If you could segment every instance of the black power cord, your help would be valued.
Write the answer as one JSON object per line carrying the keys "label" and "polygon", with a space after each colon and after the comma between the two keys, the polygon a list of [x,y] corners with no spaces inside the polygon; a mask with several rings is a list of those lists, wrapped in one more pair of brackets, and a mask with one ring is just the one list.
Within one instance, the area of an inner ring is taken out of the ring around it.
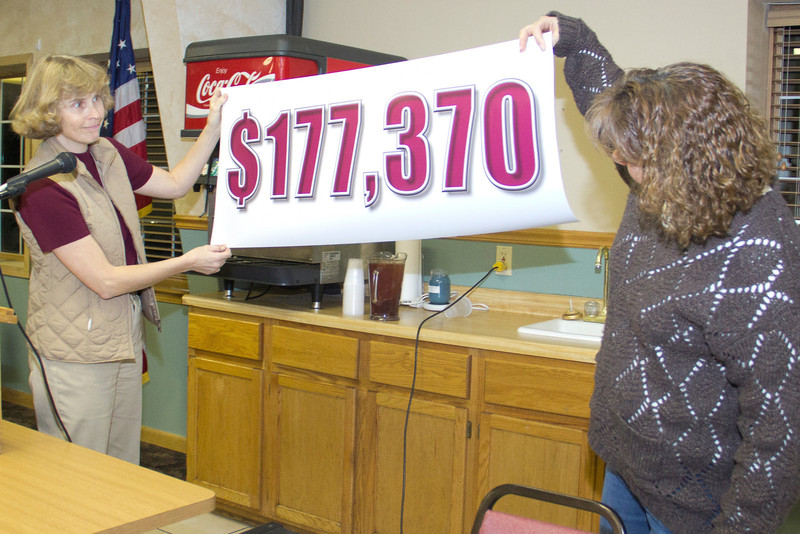
{"label": "black power cord", "polygon": [[[45,387],[45,391],[55,419],[67,442],[72,442],[71,438],[58,412],[48,383],[44,366],[40,355],[24,329],[20,321],[17,321],[17,326],[28,344],[31,348],[34,354],[41,372]],[[8,306],[14,310],[4,276],[0,268],[0,277]]]}
{"label": "black power cord", "polygon": [[495,271],[500,270],[505,270],[505,265],[501,262],[497,262],[493,266],[482,278],[451,303],[444,308],[435,312],[421,321],[418,327],[415,339],[414,356],[412,378],[408,404],[405,416],[403,435],[402,487],[401,494],[400,521],[400,534],[403,534],[404,512],[405,506],[406,484],[407,444],[408,427],[417,376],[418,358],[419,341],[421,330],[424,324],[453,306],[473,291],[481,284]]}

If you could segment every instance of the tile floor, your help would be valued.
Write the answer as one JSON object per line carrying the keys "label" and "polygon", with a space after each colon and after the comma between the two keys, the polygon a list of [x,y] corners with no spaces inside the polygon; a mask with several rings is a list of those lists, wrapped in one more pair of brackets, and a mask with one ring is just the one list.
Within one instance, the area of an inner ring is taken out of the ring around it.
{"label": "tile floor", "polygon": [[147,534],[231,534],[244,532],[253,526],[216,513],[208,513],[151,531],[144,533]]}

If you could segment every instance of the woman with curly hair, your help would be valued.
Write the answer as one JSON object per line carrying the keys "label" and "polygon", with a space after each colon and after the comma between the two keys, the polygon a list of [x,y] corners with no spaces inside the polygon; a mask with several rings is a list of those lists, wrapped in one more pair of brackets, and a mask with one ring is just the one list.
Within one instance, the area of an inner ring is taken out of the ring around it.
{"label": "woman with curly hair", "polygon": [[27,168],[36,168],[63,152],[73,152],[78,160],[76,170],[35,181],[13,204],[20,229],[31,255],[27,331],[42,360],[29,355],[30,383],[39,431],[63,438],[51,400],[72,442],[135,463],[139,462],[144,327],[142,315],[161,328],[153,285],[173,275],[190,270],[209,274],[217,271],[232,252],[224,245],[198,247],[179,257],[147,264],[133,192],[157,198],[180,198],[192,187],[220,136],[220,109],[226,97],[217,93],[212,100],[208,124],[184,159],[171,171],[152,166],[115,140],[101,138],[99,132],[107,110],[113,105],[104,69],[78,57],[60,55],[44,58],[34,66],[11,113],[13,129],[24,137],[43,140]]}
{"label": "woman with curly hair", "polygon": [[565,76],[594,143],[613,159],[631,191],[610,255],[609,292],[604,338],[596,358],[595,388],[591,403],[590,444],[607,465],[602,499],[620,514],[628,533],[775,532],[800,493],[800,231],[780,193],[773,188],[777,154],[764,121],[754,113],[742,92],[719,72],[705,65],[681,63],[658,69],[621,70],[582,20],[553,12],[520,31],[522,49],[531,35],[544,51],[543,32],[553,32],[554,54],[565,58]]}
{"label": "woman with curly hair", "polygon": [[587,130],[597,145],[618,163],[641,168],[642,176],[637,180],[640,211],[668,237],[685,249],[691,242],[702,243],[710,236],[725,236],[735,214],[749,209],[773,184],[778,154],[773,142],[769,139],[766,123],[752,111],[744,95],[719,72],[705,65],[681,63],[658,69],[633,69],[624,74],[613,87],[598,95],[586,115]]}

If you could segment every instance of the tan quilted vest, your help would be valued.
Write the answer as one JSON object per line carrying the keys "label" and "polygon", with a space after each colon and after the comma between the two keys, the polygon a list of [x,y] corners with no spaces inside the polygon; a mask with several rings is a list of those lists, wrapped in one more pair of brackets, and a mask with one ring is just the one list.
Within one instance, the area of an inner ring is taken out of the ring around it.
{"label": "tan quilted vest", "polygon": [[[24,239],[31,253],[32,267],[30,278],[27,329],[30,338],[42,356],[53,360],[88,363],[95,363],[134,358],[131,327],[131,297],[127,294],[105,300],[87,287],[64,266],[52,252],[43,253],[30,230],[17,212],[16,216]],[[125,265],[124,245],[118,218],[114,209],[116,205],[132,234],[137,254],[141,263],[146,262],[138,215],[124,163],[111,143],[102,138],[90,147],[98,168],[104,187],[100,187],[80,161],[73,173],[56,175],[51,178],[75,197],[92,236],[97,242],[112,265]],[[34,168],[50,161],[60,152],[66,151],[55,138],[49,138],[42,143],[27,168]],[[143,314],[160,329],[160,320],[153,289],[149,288],[141,292]]]}

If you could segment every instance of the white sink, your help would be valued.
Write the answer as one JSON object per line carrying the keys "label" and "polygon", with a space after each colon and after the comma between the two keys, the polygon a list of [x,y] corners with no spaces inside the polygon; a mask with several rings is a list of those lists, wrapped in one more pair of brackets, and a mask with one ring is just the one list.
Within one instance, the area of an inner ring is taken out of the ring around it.
{"label": "white sink", "polygon": [[588,322],[581,320],[566,320],[557,318],[519,327],[518,332],[522,334],[552,338],[558,338],[562,340],[591,342],[599,345],[602,338],[604,325],[603,323],[598,323]]}

